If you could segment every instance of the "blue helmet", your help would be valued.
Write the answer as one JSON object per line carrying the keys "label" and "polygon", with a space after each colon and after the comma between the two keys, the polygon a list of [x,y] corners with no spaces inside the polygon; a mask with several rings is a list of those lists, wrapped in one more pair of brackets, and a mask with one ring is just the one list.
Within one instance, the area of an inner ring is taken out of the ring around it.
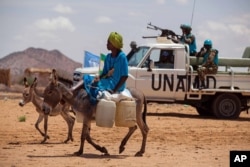
{"label": "blue helmet", "polygon": [[180,27],[182,29],[187,29],[191,30],[191,28],[192,30],[191,25],[187,24],[181,24]]}
{"label": "blue helmet", "polygon": [[207,45],[212,46],[212,41],[210,39],[206,39],[204,42],[204,45]]}

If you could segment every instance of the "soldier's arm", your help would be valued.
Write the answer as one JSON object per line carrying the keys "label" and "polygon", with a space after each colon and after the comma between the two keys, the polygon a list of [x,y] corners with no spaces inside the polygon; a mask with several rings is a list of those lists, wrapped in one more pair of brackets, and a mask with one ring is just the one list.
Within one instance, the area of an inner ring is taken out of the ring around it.
{"label": "soldier's arm", "polygon": [[184,39],[187,44],[191,44],[194,40],[195,39],[194,35],[191,35],[191,36],[187,38],[186,36]]}

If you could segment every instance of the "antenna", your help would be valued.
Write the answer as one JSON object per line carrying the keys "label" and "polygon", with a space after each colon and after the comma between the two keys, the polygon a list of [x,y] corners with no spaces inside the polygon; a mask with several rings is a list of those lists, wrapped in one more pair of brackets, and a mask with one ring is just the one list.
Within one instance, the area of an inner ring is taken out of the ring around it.
{"label": "antenna", "polygon": [[196,0],[194,0],[193,7],[191,20],[191,24],[190,24],[192,27],[193,18],[194,14],[195,4]]}

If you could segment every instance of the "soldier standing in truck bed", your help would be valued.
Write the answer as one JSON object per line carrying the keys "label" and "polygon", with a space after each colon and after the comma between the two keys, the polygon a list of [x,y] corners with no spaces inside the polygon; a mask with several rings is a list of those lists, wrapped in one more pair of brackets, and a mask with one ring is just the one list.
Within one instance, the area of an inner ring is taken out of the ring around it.
{"label": "soldier standing in truck bed", "polygon": [[180,27],[182,30],[182,36],[180,38],[176,39],[177,38],[172,38],[173,42],[178,43],[188,44],[189,46],[190,57],[191,56],[196,56],[197,51],[195,50],[197,50],[196,41],[195,35],[191,33],[192,29],[190,25],[186,24],[181,24]]}
{"label": "soldier standing in truck bed", "polygon": [[183,34],[180,40],[181,43],[185,43],[189,45],[190,55],[191,56],[195,56],[197,51],[195,50],[197,49],[195,35],[191,33],[191,31],[192,29],[190,25],[186,24],[181,24],[180,28],[182,29]]}

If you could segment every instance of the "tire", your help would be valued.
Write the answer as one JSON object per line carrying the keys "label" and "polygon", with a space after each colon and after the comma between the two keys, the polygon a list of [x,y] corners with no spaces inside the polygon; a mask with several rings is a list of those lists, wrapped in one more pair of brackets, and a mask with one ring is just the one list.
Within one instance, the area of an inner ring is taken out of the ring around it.
{"label": "tire", "polygon": [[241,102],[239,98],[239,97],[234,94],[223,93],[223,94],[218,95],[213,102],[212,109],[212,110],[214,114],[217,118],[228,119],[236,119],[239,117],[241,110]]}

